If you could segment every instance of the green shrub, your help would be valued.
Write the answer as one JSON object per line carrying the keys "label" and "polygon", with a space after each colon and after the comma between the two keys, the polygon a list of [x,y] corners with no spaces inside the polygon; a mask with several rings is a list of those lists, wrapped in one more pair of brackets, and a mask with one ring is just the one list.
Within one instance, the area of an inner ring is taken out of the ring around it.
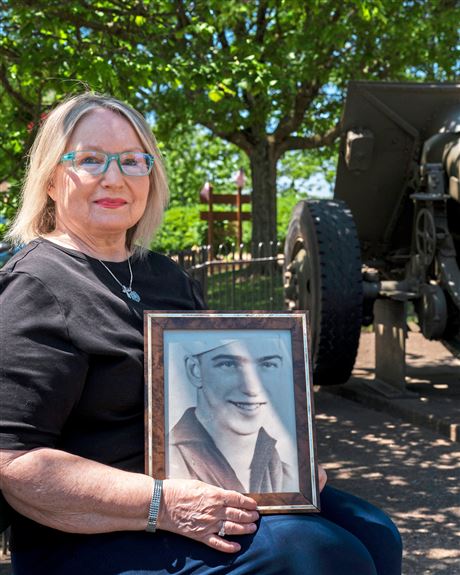
{"label": "green shrub", "polygon": [[[151,244],[152,249],[163,252],[175,252],[198,246],[206,245],[208,241],[208,225],[206,221],[200,220],[200,211],[205,211],[206,206],[198,204],[186,206],[173,205],[166,211],[162,225]],[[216,221],[214,225],[214,250],[220,244],[236,243],[237,234],[236,227],[236,222]],[[251,227],[248,222],[243,222],[243,242],[247,243],[250,241]],[[217,206],[216,211],[221,211],[228,208],[221,206]]]}
{"label": "green shrub", "polygon": [[200,246],[206,243],[206,239],[207,223],[199,218],[200,206],[198,204],[187,206],[174,206],[169,208],[165,213],[163,223],[151,244],[152,249],[163,252],[178,251],[196,246]]}
{"label": "green shrub", "polygon": [[293,193],[287,194],[277,198],[277,231],[278,241],[284,243],[286,236],[289,224],[291,217],[292,211],[295,206],[301,198],[295,192],[291,192]]}
{"label": "green shrub", "polygon": [[[163,252],[178,251],[207,244],[207,222],[200,220],[200,211],[206,207],[195,204],[196,205],[182,206],[176,205],[171,207],[166,211],[163,223],[152,243],[152,249]],[[278,217],[277,226],[278,240],[284,243],[293,208],[301,198],[293,192],[278,197]],[[236,243],[236,222],[214,222],[214,236],[216,245],[221,244]],[[251,238],[251,227],[250,222],[243,222],[243,243],[248,244]]]}

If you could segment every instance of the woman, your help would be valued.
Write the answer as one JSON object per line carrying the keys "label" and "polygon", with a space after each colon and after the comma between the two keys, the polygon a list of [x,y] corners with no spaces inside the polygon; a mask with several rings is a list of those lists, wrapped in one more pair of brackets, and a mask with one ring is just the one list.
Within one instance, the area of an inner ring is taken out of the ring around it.
{"label": "woman", "polygon": [[[165,480],[163,484],[143,474],[143,310],[148,309],[199,309],[203,305],[197,288],[187,275],[168,259],[145,249],[166,204],[166,179],[156,144],[146,122],[137,112],[113,98],[84,93],[59,105],[44,122],[30,155],[21,208],[10,235],[14,240],[28,244],[1,272],[1,327],[2,364],[0,445],[2,449],[0,489],[15,512],[12,527],[12,562],[15,575],[208,573],[369,574],[400,574],[400,538],[392,522],[369,504],[326,487],[322,495],[323,512],[318,516],[275,516],[259,518],[254,499],[195,480]],[[325,482],[325,472],[321,472],[321,488]]]}

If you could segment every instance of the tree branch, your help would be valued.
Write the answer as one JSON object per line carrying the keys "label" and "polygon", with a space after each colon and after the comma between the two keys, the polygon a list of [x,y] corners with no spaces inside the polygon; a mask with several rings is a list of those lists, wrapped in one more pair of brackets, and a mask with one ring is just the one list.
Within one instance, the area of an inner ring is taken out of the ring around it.
{"label": "tree branch", "polygon": [[264,39],[265,33],[267,26],[267,10],[268,4],[267,0],[261,0],[258,7],[256,21],[256,25],[255,42],[262,45]]}
{"label": "tree branch", "polygon": [[184,4],[182,0],[177,0],[177,12],[179,27],[177,28],[182,29],[186,27],[190,24],[190,22],[186,14]]}
{"label": "tree branch", "polygon": [[20,56],[19,52],[15,51],[11,48],[4,45],[0,46],[0,54],[5,57],[10,59],[11,60],[19,60]]}
{"label": "tree branch", "polygon": [[0,66],[0,80],[5,90],[20,106],[22,108],[29,114],[30,111],[34,106],[29,102],[17,91],[13,88],[8,78],[6,69],[3,63]]}
{"label": "tree branch", "polygon": [[[278,146],[282,146],[283,140],[287,138],[294,132],[298,131],[304,119],[306,111],[310,105],[318,95],[322,84],[321,78],[319,76],[309,81],[304,79],[295,97],[292,112],[285,115],[280,121],[273,135]],[[335,46],[331,46],[326,54],[321,67],[323,73],[333,67],[336,57],[334,56]],[[335,25],[339,20],[343,11],[343,7],[339,6],[330,16],[331,25]],[[318,54],[321,52],[320,45],[318,45],[316,51]]]}
{"label": "tree branch", "polygon": [[233,131],[226,131],[218,129],[216,125],[212,121],[203,119],[202,121],[199,121],[200,124],[209,129],[212,133],[220,138],[232,143],[243,150],[249,155],[252,151],[253,147],[244,131],[237,130]]}
{"label": "tree branch", "polygon": [[[132,21],[132,16],[142,16],[148,18],[150,24],[157,22],[161,22],[165,14],[157,12],[151,14],[142,3],[138,3],[134,6],[123,9],[118,9],[101,6],[96,10],[105,17],[96,18],[94,14],[94,7],[89,3],[82,0],[78,12],[68,11],[62,13],[62,5],[55,3],[51,4],[42,2],[36,2],[32,0],[21,0],[19,5],[32,10],[41,7],[49,20],[55,19],[64,24],[75,26],[77,28],[84,28],[97,33],[116,35],[117,38],[132,42],[139,43],[140,38],[147,38],[145,28],[141,26],[134,25]],[[120,21],[116,22],[110,21],[114,16],[120,17]],[[148,40],[152,40],[154,36],[149,28]]]}
{"label": "tree branch", "polygon": [[293,109],[293,113],[285,115],[280,121],[274,133],[275,141],[280,143],[292,133],[298,130],[303,121],[307,109],[311,103],[318,94],[320,87],[319,83],[316,79],[311,82],[303,82],[295,97]]}
{"label": "tree branch", "polygon": [[340,134],[341,124],[339,121],[336,125],[326,132],[322,134],[316,134],[310,137],[304,137],[290,136],[284,139],[276,148],[276,154],[277,158],[281,157],[287,150],[298,150],[313,149],[331,145]]}
{"label": "tree branch", "polygon": [[[111,1],[112,7],[99,4],[96,8],[92,5],[91,1],[85,0],[80,0],[80,4],[79,8],[85,11],[89,14],[93,14],[96,10],[99,13],[112,17],[115,16],[123,17],[130,16],[148,16],[148,7],[141,2],[131,3],[129,4]],[[62,14],[62,1],[57,1],[51,2],[48,0],[16,0],[16,4],[25,8],[32,10],[42,9],[43,10],[58,10],[58,12],[64,20],[70,13]]]}
{"label": "tree branch", "polygon": [[225,51],[228,51],[229,47],[228,41],[226,37],[225,32],[226,31],[222,30],[218,32],[218,37],[222,47]]}

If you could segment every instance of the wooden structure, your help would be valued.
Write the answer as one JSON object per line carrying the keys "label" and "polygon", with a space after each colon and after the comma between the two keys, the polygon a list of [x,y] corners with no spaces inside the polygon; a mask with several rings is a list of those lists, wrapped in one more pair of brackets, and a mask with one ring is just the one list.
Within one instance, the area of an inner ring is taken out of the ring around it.
{"label": "wooden structure", "polygon": [[[250,221],[252,216],[251,212],[243,212],[242,206],[251,202],[251,195],[242,195],[242,190],[244,186],[244,172],[240,170],[235,179],[237,186],[237,190],[236,194],[215,194],[211,183],[207,181],[200,192],[200,202],[207,204],[207,211],[200,211],[200,219],[208,222],[208,244],[212,252],[212,248],[214,240],[214,222],[223,221],[237,222],[237,245],[241,247],[242,241],[242,221]],[[222,211],[215,211],[215,205],[226,205],[232,208]]]}

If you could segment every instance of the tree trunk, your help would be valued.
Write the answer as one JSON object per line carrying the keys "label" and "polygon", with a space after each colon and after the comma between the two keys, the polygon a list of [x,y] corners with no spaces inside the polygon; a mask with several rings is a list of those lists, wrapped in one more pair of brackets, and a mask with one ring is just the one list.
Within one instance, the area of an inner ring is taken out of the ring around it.
{"label": "tree trunk", "polygon": [[277,213],[276,198],[276,168],[277,160],[275,154],[274,145],[266,138],[256,144],[249,155],[251,168],[252,188],[252,243],[255,248],[261,241],[267,244],[272,240],[276,240],[276,217]]}

